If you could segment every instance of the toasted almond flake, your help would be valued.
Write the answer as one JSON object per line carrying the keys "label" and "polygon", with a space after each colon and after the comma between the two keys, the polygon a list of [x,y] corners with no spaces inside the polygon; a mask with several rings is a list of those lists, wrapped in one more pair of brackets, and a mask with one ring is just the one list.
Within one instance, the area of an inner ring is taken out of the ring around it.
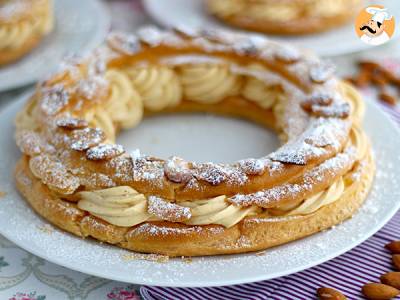
{"label": "toasted almond flake", "polygon": [[334,65],[329,63],[321,63],[314,66],[310,69],[310,77],[313,82],[318,83],[323,83],[327,81],[334,75],[335,69]]}
{"label": "toasted almond flake", "polygon": [[287,45],[283,45],[277,49],[274,55],[277,60],[282,62],[285,63],[294,63],[301,59],[301,54],[299,50],[293,47]]}
{"label": "toasted almond flake", "polygon": [[141,49],[140,41],[139,40],[135,35],[131,34],[126,34],[118,32],[114,32],[116,33],[111,33],[107,39],[107,43],[110,48],[120,53],[127,55],[133,55],[140,51]]}
{"label": "toasted almond flake", "polygon": [[173,156],[166,161],[164,165],[164,172],[167,178],[172,181],[178,183],[186,183],[192,178],[192,174],[188,163],[179,157]]}
{"label": "toasted almond flake", "polygon": [[311,109],[311,113],[316,116],[321,117],[328,117],[343,118],[347,118],[350,114],[350,107],[349,103],[341,103],[339,104],[334,104],[329,106],[313,105],[312,105]]}
{"label": "toasted almond flake", "polygon": [[59,127],[67,129],[80,129],[84,128],[88,126],[88,122],[86,120],[77,118],[69,117],[64,117],[56,120],[56,125]]}
{"label": "toasted almond flake", "polygon": [[314,92],[310,97],[305,100],[301,102],[301,107],[305,110],[309,112],[312,110],[312,106],[315,105],[326,106],[331,104],[333,100],[333,96],[329,93],[323,92]]}
{"label": "toasted almond flake", "polygon": [[101,129],[97,128],[84,128],[86,129],[76,130],[74,131],[71,140],[71,148],[78,151],[84,151],[101,143],[106,138],[104,133]]}
{"label": "toasted almond flake", "polygon": [[161,198],[154,196],[150,196],[148,199],[148,213],[157,217],[163,220],[167,220],[173,222],[181,222],[189,220],[192,217],[190,208],[181,206],[174,203],[169,202]]}
{"label": "toasted almond flake", "polygon": [[118,156],[124,153],[125,152],[123,146],[116,144],[100,144],[100,145],[90,148],[86,153],[86,157],[90,160],[105,160],[113,158]]}

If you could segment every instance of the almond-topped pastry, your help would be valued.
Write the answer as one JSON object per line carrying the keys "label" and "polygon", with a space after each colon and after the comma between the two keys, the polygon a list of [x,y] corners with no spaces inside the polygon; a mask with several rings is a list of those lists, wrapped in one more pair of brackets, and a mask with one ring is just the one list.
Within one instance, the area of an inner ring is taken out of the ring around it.
{"label": "almond-topped pastry", "polygon": [[[59,71],[38,85],[35,93],[16,118],[16,141],[23,154],[16,167],[16,186],[36,211],[55,225],[79,236],[93,238],[135,251],[176,256],[189,256],[237,253],[260,250],[301,238],[333,226],[352,216],[364,201],[372,184],[374,169],[370,145],[361,125],[364,110],[363,101],[357,91],[334,76],[332,66],[306,52],[259,37],[220,31],[206,31],[182,28],[164,32],[154,27],[146,27],[133,34],[112,33],[104,44],[87,56],[65,61]],[[139,150],[129,153],[115,143],[117,132],[137,125],[144,116],[162,113],[186,113],[200,111],[245,118],[274,129],[282,140],[282,147],[260,158],[249,158],[227,164],[199,163],[172,156],[166,160],[141,154]],[[282,59],[290,52],[293,59]]]}
{"label": "almond-topped pastry", "polygon": [[294,35],[303,34],[310,34],[324,31],[335,28],[351,20],[357,12],[362,0],[205,0],[208,11],[223,22],[240,28],[274,34],[290,34]]}
{"label": "almond-topped pastry", "polygon": [[43,38],[53,29],[53,19],[52,0],[0,0],[0,66],[17,60],[29,52],[38,45]]}

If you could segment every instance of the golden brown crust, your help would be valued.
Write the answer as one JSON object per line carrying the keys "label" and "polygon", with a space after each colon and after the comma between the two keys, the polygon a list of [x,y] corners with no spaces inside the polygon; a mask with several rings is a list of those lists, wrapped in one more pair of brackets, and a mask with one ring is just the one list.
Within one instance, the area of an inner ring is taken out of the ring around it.
{"label": "golden brown crust", "polygon": [[8,64],[14,62],[18,60],[22,57],[31,52],[34,48],[38,46],[43,37],[32,37],[32,38],[23,43],[20,48],[16,49],[2,50],[0,50],[0,66]]}
{"label": "golden brown crust", "polygon": [[15,62],[36,48],[43,39],[51,30],[53,26],[53,21],[52,0],[37,0],[33,1],[19,0],[14,1],[6,1],[0,9],[0,39],[0,66]]}
{"label": "golden brown crust", "polygon": [[36,212],[57,226],[76,235],[83,237],[90,237],[131,250],[147,253],[157,253],[172,256],[193,256],[240,253],[261,250],[296,240],[336,225],[351,217],[363,203],[372,185],[374,170],[374,163],[371,156],[370,149],[368,149],[368,156],[358,174],[354,170],[345,177],[357,176],[358,180],[356,184],[349,185],[339,200],[323,207],[314,213],[303,216],[278,217],[275,219],[247,218],[231,228],[225,228],[219,225],[191,226],[178,223],[164,222],[148,222],[129,228],[115,226],[99,219],[77,208],[75,204],[60,199],[36,178],[32,174],[28,166],[27,157],[23,157],[18,163],[16,169],[16,183],[18,188]]}
{"label": "golden brown crust", "polygon": [[[228,24],[239,28],[272,34],[283,35],[303,35],[324,32],[342,25],[348,22],[353,18],[358,7],[358,5],[349,5],[349,3],[343,3],[343,8],[339,13],[328,16],[311,16],[305,17],[301,15],[291,20],[284,20],[270,19],[266,16],[262,17],[256,17],[252,18],[246,14],[241,15],[240,11],[232,15],[225,15],[214,9],[214,7],[219,0],[208,0],[207,3],[208,9],[215,17]],[[251,1],[248,0],[247,7],[252,5]],[[305,4],[298,2],[297,5],[301,6]]]}

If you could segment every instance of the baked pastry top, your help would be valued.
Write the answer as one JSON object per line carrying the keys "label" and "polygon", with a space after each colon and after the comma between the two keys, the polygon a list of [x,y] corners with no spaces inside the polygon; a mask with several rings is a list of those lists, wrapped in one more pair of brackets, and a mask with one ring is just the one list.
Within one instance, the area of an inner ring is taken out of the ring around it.
{"label": "baked pastry top", "polygon": [[268,33],[277,34],[309,34],[329,30],[341,25],[351,19],[358,10],[361,0],[286,0],[282,1],[272,0],[206,0],[206,5],[209,12],[224,22],[237,27]]}
{"label": "baked pastry top", "polygon": [[[139,29],[136,35],[116,33],[110,35],[105,44],[86,56],[70,58],[61,65],[60,70],[38,85],[35,93],[16,119],[16,141],[23,154],[16,170],[17,187],[37,212],[58,226],[80,236],[89,236],[133,250],[172,255],[206,255],[252,251],[269,247],[308,235],[338,223],[351,216],[364,200],[372,181],[373,169],[369,143],[362,129],[363,102],[356,90],[334,77],[334,67],[309,53],[264,38],[227,32],[181,28],[163,32],[153,26]],[[116,135],[121,130],[137,125],[143,116],[161,113],[201,111],[246,118],[277,130],[283,144],[278,150],[261,158],[251,158],[228,164],[196,163],[173,156],[166,160],[142,154],[138,150],[127,154],[122,145],[115,144]]]}
{"label": "baked pastry top", "polygon": [[46,35],[53,29],[53,21],[52,0],[0,0],[0,65],[13,62],[32,50],[42,39]]}

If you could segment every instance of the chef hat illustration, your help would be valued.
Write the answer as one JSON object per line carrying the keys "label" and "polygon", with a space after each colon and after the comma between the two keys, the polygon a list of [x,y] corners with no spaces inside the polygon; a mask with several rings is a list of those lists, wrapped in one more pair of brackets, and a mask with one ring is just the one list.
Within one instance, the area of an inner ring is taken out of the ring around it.
{"label": "chef hat illustration", "polygon": [[366,10],[368,13],[373,15],[372,18],[373,21],[378,22],[382,24],[385,20],[389,20],[392,19],[392,15],[390,15],[387,11],[387,9],[384,9],[376,7],[367,7]]}

